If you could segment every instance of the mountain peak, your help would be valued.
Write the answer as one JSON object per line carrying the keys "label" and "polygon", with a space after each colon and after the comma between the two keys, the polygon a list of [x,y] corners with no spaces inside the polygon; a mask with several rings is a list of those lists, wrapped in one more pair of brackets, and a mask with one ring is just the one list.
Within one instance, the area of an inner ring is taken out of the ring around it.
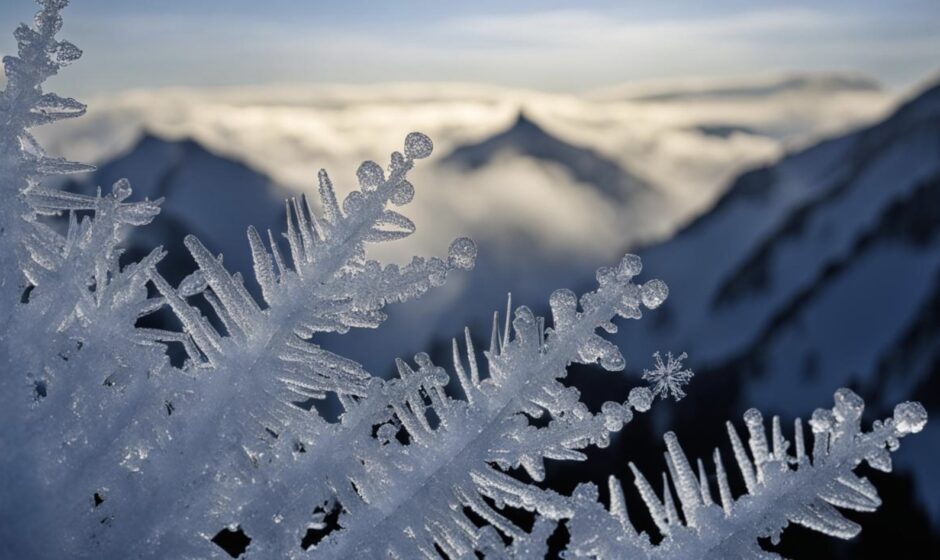
{"label": "mountain peak", "polygon": [[561,166],[567,170],[575,180],[593,185],[599,193],[620,204],[627,202],[633,194],[653,191],[650,187],[624,169],[618,164],[592,149],[571,144],[546,131],[526,114],[525,110],[520,110],[512,124],[502,131],[477,143],[460,146],[443,159],[443,163],[477,170],[504,154],[515,154]]}
{"label": "mountain peak", "polygon": [[192,137],[188,136],[177,139],[168,138],[152,131],[148,129],[144,129],[141,133],[138,139],[129,150],[128,153],[132,153],[139,150],[168,149],[178,150],[182,154],[212,154],[209,150]]}
{"label": "mountain peak", "polygon": [[544,133],[544,130],[533,120],[528,116],[524,109],[520,109],[514,122],[507,132],[515,130],[535,130]]}

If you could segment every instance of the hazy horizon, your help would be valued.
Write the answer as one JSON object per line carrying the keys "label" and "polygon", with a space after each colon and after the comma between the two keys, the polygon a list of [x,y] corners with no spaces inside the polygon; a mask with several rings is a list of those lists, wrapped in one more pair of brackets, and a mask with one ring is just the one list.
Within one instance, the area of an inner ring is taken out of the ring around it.
{"label": "hazy horizon", "polygon": [[[581,92],[625,83],[696,78],[714,79],[808,71],[836,71],[869,76],[892,89],[906,89],[937,73],[936,53],[940,51],[940,4],[929,0],[906,0],[888,5],[877,2],[750,2],[723,0],[702,6],[686,0],[661,6],[608,2],[483,2],[442,7],[422,1],[373,6],[363,2],[298,5],[280,0],[259,3],[242,1],[188,3],[181,0],[125,2],[77,0],[67,8],[67,22],[61,35],[85,50],[81,73],[64,72],[52,85],[64,93],[83,96],[138,88],[243,86],[279,84],[364,84],[414,82],[489,84],[554,92]],[[14,0],[0,5],[0,24],[8,31],[31,17],[37,6],[28,0]],[[0,47],[5,54],[14,50],[11,34],[3,32]]]}

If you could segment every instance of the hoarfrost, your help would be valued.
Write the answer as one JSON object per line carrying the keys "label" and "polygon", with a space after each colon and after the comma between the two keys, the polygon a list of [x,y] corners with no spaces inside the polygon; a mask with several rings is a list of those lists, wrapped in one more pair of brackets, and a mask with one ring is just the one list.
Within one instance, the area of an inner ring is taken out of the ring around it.
{"label": "hoarfrost", "polygon": [[[581,295],[563,288],[550,295],[550,323],[523,305],[494,320],[488,350],[479,351],[469,330],[453,341],[450,373],[424,353],[396,362],[398,376],[386,381],[317,344],[319,335],[381,326],[386,305],[419,298],[456,271],[472,270],[478,249],[469,238],[455,239],[444,257],[416,257],[403,267],[366,259],[366,245],[409,237],[416,225],[397,210],[416,195],[407,173],[434,150],[430,138],[416,131],[406,136],[402,152],[392,152],[388,167],[365,161],[356,173],[359,184],[340,204],[328,173],[320,171],[317,201],[302,197],[286,201],[287,230],[280,236],[249,227],[246,235],[262,299],[253,298],[241,276],[227,271],[222,258],[192,235],[184,240],[197,268],[174,287],[158,270],[165,251],[158,247],[135,263],[122,258],[126,232],[159,218],[160,201],[134,200],[132,185],[123,179],[91,196],[59,191],[43,182],[52,175],[90,171],[91,166],[48,156],[28,131],[33,127],[84,114],[82,103],[42,91],[42,83],[82,54],[73,44],[55,39],[67,0],[43,0],[34,27],[17,27],[18,55],[4,58],[7,86],[0,95],[0,291],[0,553],[14,558],[202,558],[222,555],[217,534],[238,535],[249,558],[405,558],[540,557],[548,554],[548,537],[563,523],[571,535],[567,556],[662,558],[766,557],[755,539],[779,534],[790,521],[845,539],[860,530],[833,507],[869,511],[881,503],[871,483],[852,472],[861,461],[886,471],[902,437],[922,431],[928,417],[920,403],[903,403],[868,432],[860,431],[861,399],[846,389],[836,392],[836,406],[812,414],[813,448],[808,454],[799,420],[790,445],[775,417],[769,442],[760,412],[745,414],[750,456],[732,424],[728,426],[733,452],[748,494],[733,498],[720,452],[714,452],[717,502],[701,459],[694,470],[674,434],[666,433],[667,464],[662,497],[632,463],[636,486],[664,540],[657,546],[632,527],[618,479],[609,479],[610,506],[605,510],[593,485],[580,485],[571,497],[544,487],[546,460],[585,461],[588,446],[607,447],[613,434],[652,407],[657,396],[681,398],[692,373],[670,354],[643,373],[651,388],[640,385],[591,411],[576,388],[563,383],[571,363],[596,364],[614,373],[626,369],[625,357],[601,332],[616,332],[615,320],[636,319],[665,302],[669,290],[661,280],[632,283],[643,269],[639,257],[627,254],[617,266],[597,270],[597,288]],[[140,321],[159,311],[173,313],[182,327],[177,331],[143,327]],[[522,527],[510,511],[532,512],[534,522]],[[186,357],[181,365],[167,358],[170,346]]]}

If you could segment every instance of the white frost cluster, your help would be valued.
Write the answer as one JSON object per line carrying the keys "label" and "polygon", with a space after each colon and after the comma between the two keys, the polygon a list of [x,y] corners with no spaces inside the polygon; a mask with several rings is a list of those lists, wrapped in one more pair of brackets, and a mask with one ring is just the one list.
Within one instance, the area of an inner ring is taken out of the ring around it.
{"label": "white frost cluster", "polygon": [[[729,433],[749,494],[732,498],[719,454],[715,453],[720,505],[714,505],[701,461],[697,478],[673,435],[666,434],[670,473],[661,499],[638,471],[637,486],[665,540],[656,547],[632,529],[615,479],[608,511],[588,484],[567,497],[544,487],[545,459],[585,461],[584,448],[609,445],[611,435],[652,406],[656,396],[681,398],[692,373],[670,354],[643,374],[653,387],[640,386],[592,412],[563,380],[571,363],[597,364],[611,372],[625,369],[624,357],[599,331],[614,332],[616,319],[637,319],[666,300],[668,290],[662,281],[632,282],[642,269],[639,258],[628,254],[616,267],[597,271],[598,288],[582,295],[562,289],[550,295],[551,324],[523,306],[494,321],[488,350],[479,353],[470,332],[454,342],[451,374],[423,354],[398,362],[398,377],[386,381],[316,344],[319,335],[380,326],[385,304],[411,300],[444,283],[450,272],[473,268],[477,248],[468,238],[455,239],[445,257],[415,258],[403,267],[366,259],[366,244],[402,239],[416,226],[394,208],[409,204],[415,192],[406,174],[434,149],[428,136],[410,133],[387,167],[365,161],[357,172],[359,187],[339,202],[328,174],[320,172],[318,200],[288,200],[284,235],[247,229],[261,301],[252,297],[241,275],[227,272],[222,259],[192,235],[184,240],[197,268],[175,287],[160,274],[161,247],[135,263],[123,258],[121,244],[129,228],[145,226],[158,216],[160,201],[135,201],[125,179],[92,197],[45,187],[47,177],[92,169],[46,155],[28,129],[85,112],[79,102],[42,92],[41,83],[81,55],[75,46],[55,38],[67,0],[44,0],[34,26],[17,28],[18,55],[3,59],[8,81],[0,101],[0,264],[0,556],[15,558],[224,558],[212,539],[223,528],[239,529],[251,538],[247,558],[537,558],[548,554],[548,538],[563,524],[571,536],[566,554],[602,557],[706,557],[759,556],[756,537],[777,535],[790,520],[845,538],[857,532],[831,505],[870,510],[879,504],[871,484],[851,473],[861,459],[886,470],[898,437],[921,430],[927,416],[916,402],[899,405],[894,416],[866,433],[859,432],[860,399],[843,389],[833,411],[817,411],[811,423],[815,437],[811,462],[798,423],[793,456],[775,419],[770,450],[758,412],[747,413],[751,459],[732,427]],[[144,328],[139,321],[158,311],[173,313],[179,330]],[[532,511],[534,524],[520,527],[511,510]],[[341,409],[337,420],[320,412],[328,400]],[[186,357],[180,365],[168,358],[172,346]],[[670,492],[670,480],[681,503],[682,518]]]}

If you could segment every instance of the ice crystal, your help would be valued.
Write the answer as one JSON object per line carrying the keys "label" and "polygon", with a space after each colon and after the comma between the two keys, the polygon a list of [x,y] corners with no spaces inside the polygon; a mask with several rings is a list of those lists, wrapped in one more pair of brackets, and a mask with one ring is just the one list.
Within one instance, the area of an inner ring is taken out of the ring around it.
{"label": "ice crystal", "polygon": [[645,476],[631,463],[634,482],[663,540],[655,546],[647,534],[636,532],[629,518],[619,480],[611,476],[609,483],[610,507],[606,510],[599,502],[597,488],[591,484],[580,485],[572,495],[573,511],[569,526],[571,537],[567,553],[568,557],[676,559],[743,558],[777,558],[759,545],[758,538],[769,537],[775,544],[791,522],[831,536],[846,539],[856,536],[862,527],[842,515],[837,508],[872,512],[882,504],[876,489],[868,479],[853,472],[862,461],[879,471],[891,472],[890,452],[898,449],[898,439],[922,429],[928,416],[920,403],[908,402],[897,405],[892,418],[874,422],[870,431],[861,430],[862,398],[845,388],[836,391],[834,408],[816,410],[810,423],[813,435],[812,449],[807,450],[802,420],[795,420],[792,443],[785,438],[779,417],[773,417],[769,442],[762,413],[752,408],[744,414],[750,456],[733,425],[727,424],[733,457],[746,487],[745,495],[734,498],[721,454],[717,448],[712,457],[718,494],[717,502],[703,460],[689,461],[673,432],[665,434],[667,469],[661,497]]}
{"label": "ice crystal", "polygon": [[682,387],[688,383],[694,375],[692,371],[684,368],[683,362],[687,357],[687,353],[682,353],[679,357],[674,357],[671,352],[667,354],[667,358],[664,362],[660,353],[656,352],[654,356],[654,366],[652,370],[644,370],[642,378],[651,383],[654,392],[665,398],[670,395],[677,401],[683,398],[686,394]]}

